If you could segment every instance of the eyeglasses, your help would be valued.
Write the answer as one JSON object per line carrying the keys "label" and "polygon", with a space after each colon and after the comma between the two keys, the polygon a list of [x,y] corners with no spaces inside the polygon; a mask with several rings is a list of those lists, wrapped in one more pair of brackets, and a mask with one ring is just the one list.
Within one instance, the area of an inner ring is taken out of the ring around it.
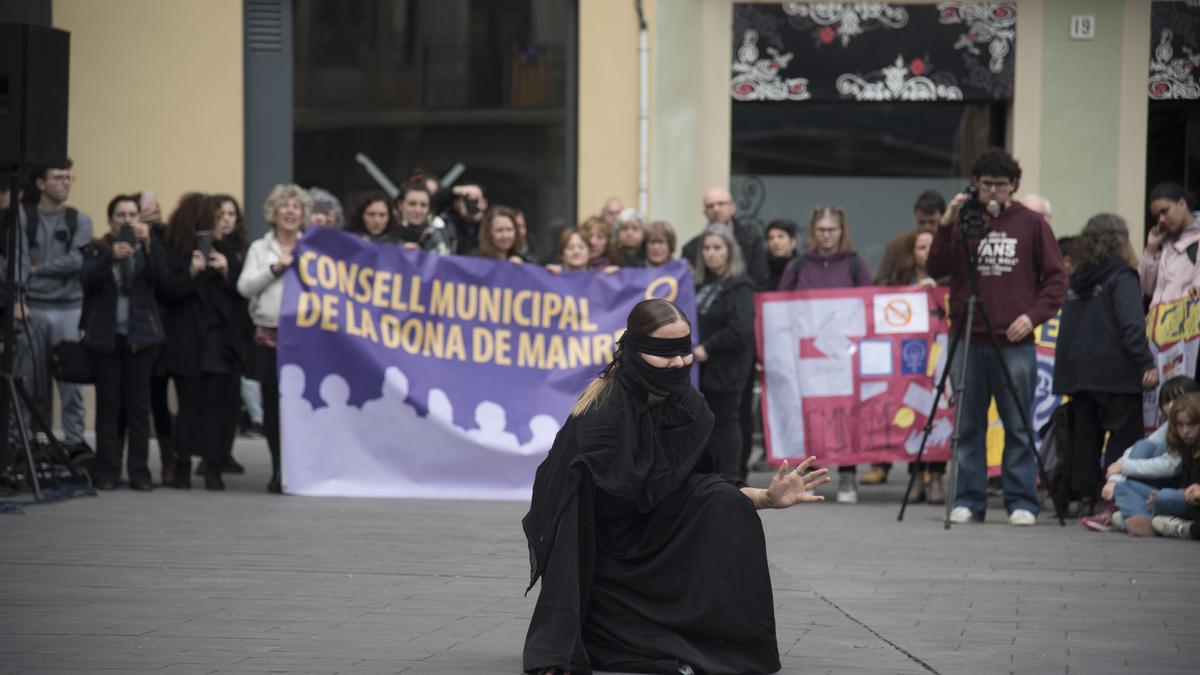
{"label": "eyeglasses", "polygon": [[994,190],[1001,189],[1008,187],[1012,184],[1007,180],[994,181],[992,180],[980,180],[978,184],[982,187]]}
{"label": "eyeglasses", "polygon": [[75,180],[75,176],[72,174],[51,174],[46,177],[46,181],[61,182],[72,182]]}
{"label": "eyeglasses", "polygon": [[731,204],[731,202],[727,200],[725,201],[719,201],[707,203],[704,204],[704,208],[709,210],[725,206]]}

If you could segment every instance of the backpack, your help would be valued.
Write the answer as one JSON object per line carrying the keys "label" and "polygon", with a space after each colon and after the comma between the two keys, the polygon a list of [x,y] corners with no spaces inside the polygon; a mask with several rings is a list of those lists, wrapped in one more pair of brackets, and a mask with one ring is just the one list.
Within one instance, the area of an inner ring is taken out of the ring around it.
{"label": "backpack", "polygon": [[1036,450],[1039,456],[1049,485],[1043,486],[1054,503],[1064,513],[1072,497],[1070,488],[1071,470],[1070,458],[1072,451],[1071,428],[1071,403],[1067,402],[1059,405],[1051,415],[1049,420],[1039,430],[1039,438]]}
{"label": "backpack", "polygon": [[[849,268],[852,279],[852,286],[858,287],[861,268],[861,263],[857,253],[853,253],[849,259]],[[798,252],[795,263],[795,272],[798,277],[803,268],[806,263],[806,254]]]}
{"label": "backpack", "polygon": [[[38,245],[37,238],[37,234],[39,223],[38,213],[36,207],[26,206],[25,209],[27,221],[27,234],[28,248],[32,249]],[[71,207],[66,207],[65,212],[65,218],[68,231],[68,236],[65,245],[66,251],[70,253],[72,243],[78,227],[78,211]]]}

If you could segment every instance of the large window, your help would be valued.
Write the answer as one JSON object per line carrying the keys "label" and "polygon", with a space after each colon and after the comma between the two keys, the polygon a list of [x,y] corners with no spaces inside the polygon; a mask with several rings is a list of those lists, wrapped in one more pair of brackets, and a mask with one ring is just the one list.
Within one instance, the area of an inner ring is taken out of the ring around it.
{"label": "large window", "polygon": [[354,160],[356,152],[367,154],[398,185],[418,167],[440,175],[459,161],[467,167],[461,181],[483,184],[491,203],[524,208],[534,241],[544,237],[551,223],[564,213],[566,167],[564,161],[566,58],[569,7],[559,0],[296,0],[294,8],[295,52],[295,177],[301,185],[325,187],[341,198],[347,211],[376,184]]}
{"label": "large window", "polygon": [[1003,147],[1006,105],[999,103],[899,103],[805,102],[801,103],[738,103],[733,106],[731,168],[734,195],[742,219],[763,226],[772,219],[788,218],[804,226],[816,205],[845,206],[856,249],[875,270],[889,237],[914,226],[912,204],[924,190],[937,190],[947,199],[966,185],[971,163],[988,147]]}
{"label": "large window", "polygon": [[732,171],[738,174],[953,177],[965,176],[975,158],[990,146],[1003,146],[1004,105],[983,103],[884,103],[825,102],[788,104],[762,103],[733,105],[732,123]]}

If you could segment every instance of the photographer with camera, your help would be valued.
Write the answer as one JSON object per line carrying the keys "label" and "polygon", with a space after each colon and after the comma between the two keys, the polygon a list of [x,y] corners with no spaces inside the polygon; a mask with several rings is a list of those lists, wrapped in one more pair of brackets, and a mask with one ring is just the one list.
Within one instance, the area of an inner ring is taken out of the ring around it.
{"label": "photographer with camera", "polygon": [[443,189],[432,195],[432,212],[440,215],[447,227],[453,228],[455,249],[453,252],[460,255],[466,255],[479,246],[479,232],[484,213],[488,207],[488,202],[481,188],[477,185],[457,185],[449,189]]}
{"label": "photographer with camera", "polygon": [[[1037,461],[1021,411],[1030,415],[1038,375],[1032,334],[1036,326],[1056,315],[1066,295],[1067,278],[1062,257],[1051,228],[1042,217],[1012,199],[1022,173],[1018,162],[1005,152],[994,148],[977,159],[972,168],[971,188],[953,197],[936,233],[925,269],[931,277],[951,276],[951,322],[964,321],[968,296],[975,290],[979,301],[986,309],[998,348],[994,349],[987,324],[980,315],[974,319],[967,363],[953,365],[964,379],[957,460],[957,481],[950,521],[957,524],[984,520],[987,506],[986,432],[989,403],[994,395],[1006,434],[1001,480],[1010,525],[1034,526],[1040,506],[1036,483]],[[1001,366],[1006,366],[1016,387],[1016,401],[1006,386]]]}
{"label": "photographer with camera", "polygon": [[121,468],[122,436],[119,432],[119,417],[124,414],[128,432],[129,445],[127,467],[130,489],[150,492],[152,485],[148,464],[150,401],[150,380],[158,349],[164,338],[155,292],[164,285],[166,264],[162,248],[151,235],[150,225],[139,220],[139,200],[133,195],[118,195],[111,200],[107,209],[110,232],[83,247],[80,279],[84,294],[81,323],[83,342],[91,357],[96,387],[95,414],[97,459],[94,480],[95,488],[106,490],[115,489]]}

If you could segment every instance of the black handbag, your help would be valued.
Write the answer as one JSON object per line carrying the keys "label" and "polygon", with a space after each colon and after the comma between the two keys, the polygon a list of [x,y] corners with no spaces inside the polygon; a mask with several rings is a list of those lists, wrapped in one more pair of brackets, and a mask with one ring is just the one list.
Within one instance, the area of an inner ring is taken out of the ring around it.
{"label": "black handbag", "polygon": [[92,384],[94,380],[93,366],[91,357],[87,349],[81,341],[73,341],[67,340],[58,343],[51,349],[50,362],[51,373],[57,381],[81,384]]}

